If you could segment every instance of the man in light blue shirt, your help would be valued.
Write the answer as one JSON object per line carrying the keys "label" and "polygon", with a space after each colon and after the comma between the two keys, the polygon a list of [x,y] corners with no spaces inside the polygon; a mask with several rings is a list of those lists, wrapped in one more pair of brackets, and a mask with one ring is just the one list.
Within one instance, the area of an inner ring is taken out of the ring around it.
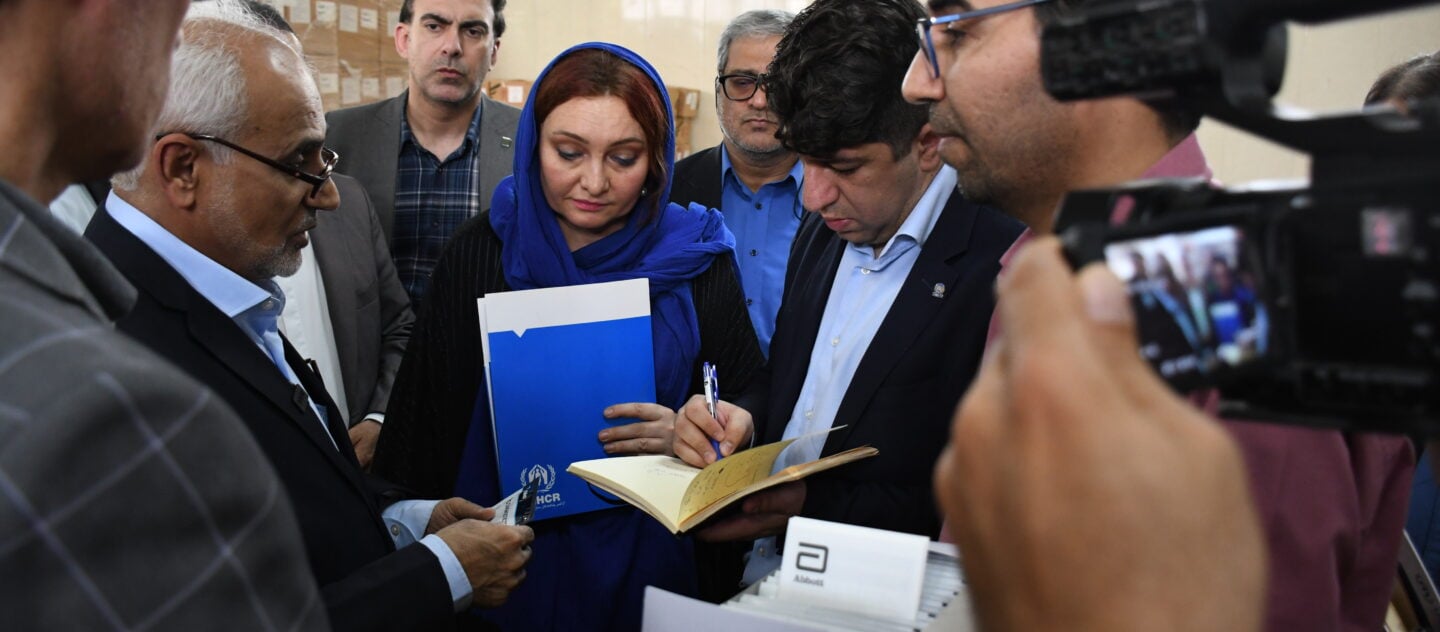
{"label": "man in light blue shirt", "polygon": [[115,191],[85,233],[140,291],[134,311],[116,321],[118,327],[205,383],[241,416],[278,473],[295,513],[332,623],[339,629],[436,629],[453,625],[454,613],[471,606],[500,604],[523,575],[530,529],[489,524],[492,512],[461,499],[395,502],[401,491],[362,475],[341,415],[319,379],[277,329],[285,298],[272,278],[295,273],[318,211],[338,207],[338,191],[328,177],[338,157],[323,147],[325,124],[314,82],[294,42],[231,2],[198,5],[174,55],[171,91],[150,138],[153,142],[142,166],[114,178]]}
{"label": "man in light blue shirt", "polygon": [[702,399],[691,399],[677,416],[675,454],[690,463],[702,466],[748,445],[809,436],[790,445],[774,465],[778,469],[864,445],[876,447],[879,455],[751,496],[737,515],[718,520],[698,533],[699,537],[727,541],[756,539],[744,577],[751,582],[778,566],[777,536],[793,515],[936,537],[941,527],[932,487],[932,469],[946,440],[951,414],[979,367],[994,306],[993,285],[1003,255],[1023,229],[1018,222],[995,209],[968,203],[956,188],[958,173],[941,162],[938,140],[927,124],[927,109],[904,102],[899,85],[917,48],[913,27],[924,14],[913,0],[818,0],[793,20],[771,65],[768,98],[781,123],[779,138],[799,154],[806,174],[802,202],[809,213],[795,236],[769,361],[744,392],[719,405],[720,423],[710,416]]}
{"label": "man in light blue shirt", "polygon": [[763,353],[767,356],[783,292],[790,246],[803,214],[799,198],[805,172],[796,154],[774,137],[779,125],[768,104],[763,82],[777,43],[794,14],[777,10],[756,10],[743,13],[730,22],[720,36],[716,86],[716,110],[724,140],[722,144],[699,152],[675,164],[671,201],[684,204],[693,202],[723,211],[727,227],[735,234],[739,272],[750,317]]}

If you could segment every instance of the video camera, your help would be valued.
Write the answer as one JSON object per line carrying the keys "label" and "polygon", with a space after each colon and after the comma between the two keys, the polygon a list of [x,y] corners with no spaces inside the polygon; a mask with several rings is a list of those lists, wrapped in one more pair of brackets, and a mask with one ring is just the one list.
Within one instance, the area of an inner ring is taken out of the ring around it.
{"label": "video camera", "polygon": [[[1125,0],[1099,3],[1045,27],[1040,64],[1046,88],[1058,100],[1074,100],[1126,95],[1147,99],[1170,99],[1238,128],[1311,155],[1310,184],[1221,189],[1203,180],[1155,180],[1069,194],[1055,224],[1074,266],[1103,260],[1130,288],[1144,356],[1179,391],[1212,385],[1221,391],[1223,416],[1309,426],[1440,436],[1440,101],[1410,102],[1402,111],[1386,105],[1340,115],[1314,116],[1279,107],[1272,101],[1283,76],[1287,22],[1318,23],[1437,2],[1433,0]],[[1111,224],[1116,204],[1134,204],[1126,222]]]}

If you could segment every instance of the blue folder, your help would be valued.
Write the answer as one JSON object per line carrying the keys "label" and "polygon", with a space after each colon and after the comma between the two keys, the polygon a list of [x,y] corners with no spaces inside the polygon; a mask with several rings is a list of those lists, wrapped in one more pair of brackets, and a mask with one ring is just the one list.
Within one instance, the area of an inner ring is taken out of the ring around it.
{"label": "blue folder", "polygon": [[535,521],[625,505],[590,488],[582,479],[564,472],[572,462],[607,457],[596,436],[601,429],[636,421],[632,419],[606,420],[602,413],[605,407],[622,402],[655,402],[652,335],[647,280],[640,280],[491,294],[480,305],[502,496],[511,494],[532,479],[540,479]]}

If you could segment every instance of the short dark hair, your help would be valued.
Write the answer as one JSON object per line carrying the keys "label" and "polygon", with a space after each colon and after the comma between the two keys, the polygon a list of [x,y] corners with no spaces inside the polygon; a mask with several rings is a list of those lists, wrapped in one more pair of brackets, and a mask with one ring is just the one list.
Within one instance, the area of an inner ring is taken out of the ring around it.
{"label": "short dark hair", "polygon": [[777,136],[787,148],[807,156],[828,157],[845,148],[873,142],[887,143],[897,158],[907,154],[928,119],[928,107],[906,102],[901,93],[902,80],[919,46],[913,25],[925,15],[916,0],[818,0],[795,16],[780,42],[765,85],[769,104],[781,122]]}
{"label": "short dark hair", "polygon": [[[1200,124],[1202,116],[1198,110],[1172,99],[1146,101],[1147,104],[1159,114],[1166,133],[1173,141],[1177,141],[1194,132]],[[1041,28],[1078,11],[1097,4],[1103,0],[1054,0],[1054,1],[1034,6],[1036,20]],[[968,8],[968,4],[959,0],[928,0],[928,7],[932,13],[957,8]]]}
{"label": "short dark hair", "polygon": [[279,10],[273,6],[259,0],[241,0],[248,11],[256,16],[267,25],[284,32],[294,35],[295,31],[285,19]]}
{"label": "short dark hair", "polygon": [[[505,19],[503,13],[507,0],[490,0],[494,13],[493,33],[496,40],[503,36],[506,26]],[[400,9],[399,20],[401,23],[410,24],[413,18],[413,8],[414,0],[404,0]]]}
{"label": "short dark hair", "polygon": [[660,192],[666,189],[670,176],[665,148],[673,129],[664,101],[668,98],[644,70],[612,52],[597,48],[585,48],[573,52],[554,62],[532,93],[533,109],[537,134],[550,113],[562,104],[576,98],[614,96],[623,101],[645,135],[648,167],[644,187],[649,190],[648,200],[641,200],[638,204],[648,203],[650,207],[644,221],[650,221],[657,217],[660,209]]}
{"label": "short dark hair", "polygon": [[1402,100],[1435,98],[1440,96],[1440,50],[1434,53],[1416,56],[1383,72],[1370,89],[1365,100],[1366,106],[1398,99]]}

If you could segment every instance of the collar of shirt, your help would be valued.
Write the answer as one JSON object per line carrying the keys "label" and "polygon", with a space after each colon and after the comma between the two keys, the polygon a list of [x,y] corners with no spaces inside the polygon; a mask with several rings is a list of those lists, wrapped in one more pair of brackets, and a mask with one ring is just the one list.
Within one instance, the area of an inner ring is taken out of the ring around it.
{"label": "collar of shirt", "polygon": [[[1169,151],[1158,161],[1137,178],[1141,180],[1164,178],[1191,178],[1198,177],[1214,182],[1213,173],[1209,167],[1206,158],[1195,134],[1191,134]],[[1134,206],[1134,200],[1128,197],[1121,199],[1113,209],[1111,219],[1112,224],[1122,224],[1127,220]]]}
{"label": "collar of shirt", "polygon": [[846,246],[852,253],[861,256],[860,261],[874,261],[864,265],[872,270],[881,270],[900,257],[909,247],[896,247],[897,243],[908,242],[922,248],[930,233],[933,229],[950,197],[955,192],[958,181],[957,171],[946,164],[939,170],[922,197],[896,232],[876,256],[871,246],[850,243]]}
{"label": "collar of shirt", "polygon": [[[729,156],[727,147],[722,143],[719,148],[721,157],[722,177],[723,188],[732,188],[748,201],[752,197],[752,193],[739,179],[738,175],[734,173],[733,164]],[[803,162],[797,159],[795,163],[785,178],[763,185],[782,184],[792,179],[797,190],[803,185],[804,173]],[[800,199],[797,194],[796,199]]]}
{"label": "collar of shirt", "polygon": [[116,222],[133,234],[153,250],[184,278],[193,288],[228,317],[233,319],[257,307],[265,307],[267,299],[276,301],[271,307],[275,315],[279,314],[284,302],[283,295],[273,281],[267,280],[259,284],[251,282],[199,252],[112,192],[106,202],[106,208]]}
{"label": "collar of shirt", "polygon": [[[465,135],[465,139],[457,150],[448,157],[443,158],[436,156],[442,163],[450,160],[459,155],[473,152],[478,148],[479,138],[479,128],[484,106],[485,99],[481,96],[473,114]],[[423,150],[415,137],[408,120],[408,93],[402,96],[404,105],[402,109],[400,137],[401,138],[400,147],[402,152],[411,146]]]}

